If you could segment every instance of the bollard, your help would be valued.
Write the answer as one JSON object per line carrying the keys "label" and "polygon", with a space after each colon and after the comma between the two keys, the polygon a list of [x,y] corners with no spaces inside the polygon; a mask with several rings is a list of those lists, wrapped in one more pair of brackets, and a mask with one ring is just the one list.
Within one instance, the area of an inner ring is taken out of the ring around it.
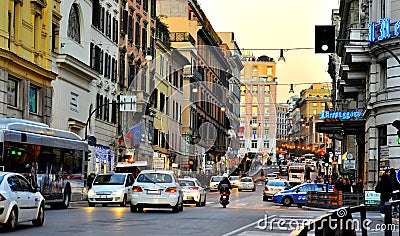
{"label": "bollard", "polygon": [[367,227],[364,222],[366,222],[366,209],[365,205],[361,204],[363,205],[359,205],[362,206],[362,207],[360,211],[361,220],[362,224],[362,236],[367,236]]}
{"label": "bollard", "polygon": [[392,224],[392,209],[391,202],[385,202],[384,209],[385,216],[384,223],[386,225],[385,232],[385,236],[392,236],[392,232],[391,227],[388,226]]}

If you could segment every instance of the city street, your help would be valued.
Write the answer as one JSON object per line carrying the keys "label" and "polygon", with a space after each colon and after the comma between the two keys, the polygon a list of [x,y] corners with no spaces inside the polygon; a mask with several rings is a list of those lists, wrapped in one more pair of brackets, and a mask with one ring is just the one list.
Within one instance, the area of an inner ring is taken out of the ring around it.
{"label": "city street", "polygon": [[[89,207],[84,203],[72,203],[71,208],[64,210],[53,210],[46,207],[44,227],[35,228],[29,223],[21,224],[13,235],[99,235],[225,235],[288,235],[295,223],[287,223],[278,227],[278,219],[284,219],[291,222],[312,219],[324,214],[326,211],[315,211],[307,210],[293,206],[288,208],[271,202],[262,202],[262,185],[258,184],[256,192],[239,192],[234,188],[231,197],[231,202],[225,210],[218,202],[218,192],[208,192],[206,207],[196,207],[192,205],[185,205],[184,211],[180,213],[174,213],[169,209],[145,209],[145,213],[131,213],[129,207],[110,206],[106,207]],[[380,221],[380,215],[376,212],[366,215],[376,222]],[[266,219],[273,224],[265,226],[261,219]],[[379,232],[375,235],[380,235],[384,232]],[[3,233],[7,235],[12,233]]]}

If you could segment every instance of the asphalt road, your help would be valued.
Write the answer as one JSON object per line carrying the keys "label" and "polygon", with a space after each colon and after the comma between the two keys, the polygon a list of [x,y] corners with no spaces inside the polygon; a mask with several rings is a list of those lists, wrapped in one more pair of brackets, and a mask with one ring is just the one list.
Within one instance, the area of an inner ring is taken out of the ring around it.
{"label": "asphalt road", "polygon": [[[258,185],[256,192],[238,192],[235,188],[231,196],[231,204],[224,209],[218,202],[219,196],[217,192],[208,193],[206,207],[196,207],[192,205],[185,205],[183,213],[172,213],[171,209],[145,209],[145,213],[131,213],[128,207],[111,206],[105,207],[88,207],[86,203],[73,203],[68,210],[53,210],[46,207],[45,216],[45,224],[41,227],[37,228],[28,223],[20,225],[16,231],[11,233],[0,233],[6,235],[86,235],[94,235],[98,236],[105,235],[186,235],[194,236],[201,235],[221,235],[225,236],[236,235],[244,236],[251,235],[288,235],[298,222],[315,218],[325,213],[325,211],[312,211],[303,209],[296,206],[286,207],[270,202],[262,202],[262,185]],[[375,223],[380,221],[380,214],[375,212],[366,216],[375,219]],[[380,231],[379,233],[370,235],[384,235]],[[278,220],[285,220],[284,224]]]}

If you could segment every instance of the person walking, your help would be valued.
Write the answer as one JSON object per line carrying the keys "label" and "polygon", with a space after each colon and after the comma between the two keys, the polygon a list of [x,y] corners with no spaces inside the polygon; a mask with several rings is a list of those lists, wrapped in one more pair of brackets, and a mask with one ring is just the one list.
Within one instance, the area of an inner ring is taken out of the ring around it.
{"label": "person walking", "polygon": [[[391,198],[392,196],[392,200],[398,200],[400,199],[399,197],[400,183],[398,182],[396,172],[394,168],[391,168],[390,171],[390,179],[392,187],[393,192],[392,193]],[[399,205],[394,205],[393,214],[398,214],[398,211]]]}
{"label": "person walking", "polygon": [[353,192],[358,193],[363,193],[364,191],[364,186],[363,179],[361,178],[359,178],[358,182],[353,184]]}
{"label": "person walking", "polygon": [[375,188],[375,192],[380,193],[380,212],[382,216],[382,219],[384,219],[385,214],[384,209],[385,203],[389,201],[391,197],[392,193],[392,185],[390,179],[390,171],[388,168],[381,177],[380,181],[378,183]]}

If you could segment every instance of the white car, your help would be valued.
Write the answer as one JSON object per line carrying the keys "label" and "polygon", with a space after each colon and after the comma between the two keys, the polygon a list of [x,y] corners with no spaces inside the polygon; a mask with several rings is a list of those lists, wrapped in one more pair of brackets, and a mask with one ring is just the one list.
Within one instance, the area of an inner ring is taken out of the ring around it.
{"label": "white car", "polygon": [[23,222],[32,221],[33,226],[42,226],[44,222],[44,212],[45,200],[41,193],[35,190],[28,180],[20,174],[7,172],[0,172],[0,223],[5,225],[6,229],[10,231],[15,230],[17,224]]}
{"label": "white car", "polygon": [[234,187],[238,188],[240,183],[240,177],[238,176],[230,176],[229,179],[232,186],[233,187]]}
{"label": "white car", "polygon": [[143,212],[143,208],[172,208],[173,212],[178,212],[183,210],[183,192],[178,179],[176,175],[172,171],[162,170],[142,170],[136,179],[134,184],[132,188],[131,197],[130,208],[131,212]]}
{"label": "white car", "polygon": [[93,182],[92,188],[88,192],[88,205],[91,207],[95,206],[95,204],[102,204],[102,206],[106,206],[109,204],[114,203],[120,204],[120,206],[125,206],[130,199],[130,194],[134,180],[132,173],[108,173],[106,174],[100,174],[96,176]]}
{"label": "white car", "polygon": [[238,191],[247,190],[255,191],[256,189],[256,187],[254,181],[251,177],[243,177],[240,179],[239,188],[238,186]]}
{"label": "white car", "polygon": [[223,178],[223,176],[212,176],[210,180],[210,184],[209,187],[210,191],[218,191],[218,186],[220,182]]}
{"label": "white car", "polygon": [[196,203],[197,208],[198,207],[207,205],[206,204],[206,193],[205,189],[201,186],[201,184],[198,179],[194,178],[180,178],[179,181],[183,191],[183,199],[184,203]]}

